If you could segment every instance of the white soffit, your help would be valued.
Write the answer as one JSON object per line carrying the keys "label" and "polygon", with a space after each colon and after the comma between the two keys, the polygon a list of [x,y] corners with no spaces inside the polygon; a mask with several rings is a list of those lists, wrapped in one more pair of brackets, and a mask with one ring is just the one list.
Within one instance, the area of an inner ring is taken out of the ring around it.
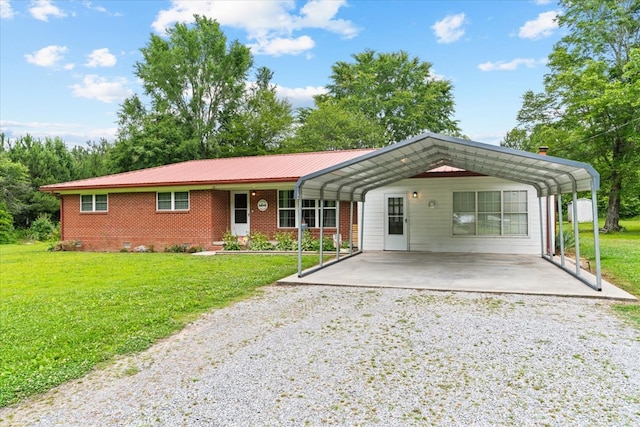
{"label": "white soffit", "polygon": [[575,191],[588,191],[599,189],[599,174],[593,167],[585,163],[450,137],[432,133],[426,133],[302,177],[298,181],[295,187],[295,197],[301,199],[316,199],[350,201],[363,201],[368,191],[430,170],[445,165],[525,184],[532,185],[537,191],[539,197],[549,195],[571,193]]}

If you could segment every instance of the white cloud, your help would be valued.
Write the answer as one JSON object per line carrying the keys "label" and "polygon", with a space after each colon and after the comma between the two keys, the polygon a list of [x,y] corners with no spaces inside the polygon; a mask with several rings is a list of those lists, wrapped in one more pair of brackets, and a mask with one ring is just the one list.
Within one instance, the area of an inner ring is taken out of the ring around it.
{"label": "white cloud", "polygon": [[437,43],[451,43],[457,41],[464,35],[465,31],[462,27],[465,22],[465,13],[461,13],[456,15],[450,15],[441,20],[436,22],[432,27],[437,38]]}
{"label": "white cloud", "polygon": [[117,61],[116,57],[110,53],[108,48],[102,48],[92,51],[88,56],[88,60],[84,65],[88,67],[94,68],[99,67],[111,67],[115,65]]}
{"label": "white cloud", "polygon": [[19,138],[28,134],[35,138],[58,137],[62,139],[65,143],[72,145],[83,145],[87,140],[97,141],[103,138],[110,140],[114,140],[117,131],[117,127],[103,128],[90,127],[83,124],[71,123],[24,122],[4,120],[0,120],[0,131],[4,133],[11,139]]}
{"label": "white cloud", "polygon": [[291,38],[260,39],[256,43],[247,45],[251,48],[253,54],[264,54],[273,56],[290,55],[296,55],[314,48],[315,42],[309,36],[302,36],[295,39]]}
{"label": "white cloud", "polygon": [[11,19],[15,14],[14,10],[12,8],[9,0],[0,0],[0,19]]}
{"label": "white cloud", "polygon": [[503,61],[493,62],[488,62],[477,65],[481,71],[512,71],[516,70],[519,66],[525,66],[528,68],[533,68],[538,65],[544,64],[547,61],[544,59],[540,60],[536,60],[531,58],[517,58],[507,62]]}
{"label": "white cloud", "polygon": [[39,66],[46,67],[53,67],[57,65],[63,58],[64,54],[68,50],[66,46],[51,45],[36,51],[32,54],[26,54],[25,57],[28,62]]}
{"label": "white cloud", "polygon": [[534,40],[551,36],[554,30],[558,28],[557,18],[560,13],[559,11],[547,11],[549,12],[540,13],[536,19],[528,21],[519,29],[519,37]]}
{"label": "white cloud", "polygon": [[32,0],[29,10],[32,16],[36,19],[47,22],[50,15],[51,16],[59,18],[67,16],[64,12],[57,7],[49,0]]}
{"label": "white cloud", "polygon": [[282,98],[287,98],[294,108],[305,107],[310,107],[314,105],[313,96],[321,94],[327,93],[326,88],[309,86],[302,88],[289,88],[280,86],[276,86],[277,95]]}
{"label": "white cloud", "polygon": [[551,3],[556,0],[534,0],[534,3],[537,5],[545,5]]}
{"label": "white cloud", "polygon": [[248,40],[256,42],[251,44],[255,52],[273,55],[299,54],[314,47],[315,43],[309,35],[293,36],[294,32],[309,29],[320,29],[334,33],[346,38],[356,37],[359,30],[351,21],[335,18],[340,8],[347,3],[343,0],[309,0],[296,14],[294,1],[288,0],[263,1],[259,0],[235,2],[215,0],[199,1],[172,0],[170,8],[160,11],[152,25],[155,31],[162,33],[169,27],[178,22],[185,23],[192,23],[194,14],[216,19],[221,25],[242,29],[247,32]]}
{"label": "white cloud", "polygon": [[126,78],[115,78],[110,80],[93,74],[89,74],[84,76],[81,84],[75,84],[71,86],[74,96],[98,100],[107,103],[122,101],[133,93],[132,90],[126,87],[129,83]]}

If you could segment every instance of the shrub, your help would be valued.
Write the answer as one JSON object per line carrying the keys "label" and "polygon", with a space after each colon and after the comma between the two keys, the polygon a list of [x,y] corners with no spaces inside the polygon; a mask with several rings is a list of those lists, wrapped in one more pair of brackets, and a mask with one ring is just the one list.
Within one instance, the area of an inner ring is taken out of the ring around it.
{"label": "shrub", "polygon": [[0,244],[7,243],[13,243],[15,240],[14,230],[13,223],[13,217],[6,207],[4,203],[0,201]]}
{"label": "shrub", "polygon": [[259,232],[255,232],[250,235],[249,243],[248,248],[255,251],[266,251],[273,250],[274,246],[269,240],[268,236],[264,234]]}
{"label": "shrub", "polygon": [[319,241],[313,238],[313,237],[311,233],[308,229],[303,231],[301,246],[303,251],[318,251],[319,249]]}
{"label": "shrub", "polygon": [[241,250],[241,245],[239,241],[238,240],[238,236],[233,234],[229,231],[228,231],[224,234],[223,238],[224,246],[224,250],[229,251],[237,251]]}
{"label": "shrub", "polygon": [[294,238],[293,234],[289,232],[277,232],[275,235],[275,240],[277,241],[276,245],[276,249],[282,251],[292,251],[297,250],[297,242]]}
{"label": "shrub", "polygon": [[169,245],[165,246],[164,251],[164,252],[169,253],[184,253],[188,250],[186,245],[176,244],[173,245]]}
{"label": "shrub", "polygon": [[[565,251],[574,248],[575,244],[575,236],[573,232],[574,231],[563,231],[563,237],[564,247]],[[558,232],[555,237],[555,242],[556,250],[560,252],[560,237]]]}
{"label": "shrub", "polygon": [[50,214],[46,213],[41,213],[37,218],[31,225],[29,229],[30,236],[34,240],[44,241],[54,239],[57,231],[56,225],[52,222]]}

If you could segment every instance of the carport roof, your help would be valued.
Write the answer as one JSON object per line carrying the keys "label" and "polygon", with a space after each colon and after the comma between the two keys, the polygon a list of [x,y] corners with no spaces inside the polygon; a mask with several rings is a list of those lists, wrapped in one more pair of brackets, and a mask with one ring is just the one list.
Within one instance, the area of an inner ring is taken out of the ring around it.
{"label": "carport roof", "polygon": [[351,201],[364,201],[366,193],[370,190],[443,166],[449,166],[521,183],[531,185],[536,189],[539,197],[549,195],[570,193],[574,191],[590,191],[599,189],[599,173],[588,164],[571,160],[538,154],[431,133],[424,133],[415,137],[360,156],[301,177],[296,184],[295,191],[297,198]]}

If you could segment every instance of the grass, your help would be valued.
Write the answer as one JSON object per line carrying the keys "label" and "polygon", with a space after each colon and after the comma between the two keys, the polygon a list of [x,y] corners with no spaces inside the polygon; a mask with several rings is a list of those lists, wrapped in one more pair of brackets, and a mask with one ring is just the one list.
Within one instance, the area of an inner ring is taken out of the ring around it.
{"label": "grass", "polygon": [[[295,258],[285,255],[252,255],[213,257],[196,257],[182,254],[47,252],[44,244],[30,245],[0,245],[0,407],[16,402],[28,396],[42,392],[71,379],[81,377],[100,363],[113,360],[114,356],[146,349],[154,342],[175,332],[207,310],[222,307],[253,294],[261,286],[271,283],[296,271]],[[640,219],[620,221],[627,231],[600,235],[603,277],[640,298]],[[580,256],[594,260],[592,224],[580,224]],[[640,304],[616,304],[614,309],[640,326]],[[304,269],[317,263],[317,256],[304,257]]]}
{"label": "grass", "polygon": [[[600,240],[601,265],[603,276],[609,282],[640,298],[640,218],[621,220],[619,224],[626,229],[622,232],[599,234]],[[581,257],[590,259],[593,271],[595,268],[595,254],[592,234],[594,226],[590,223],[579,224],[580,238],[580,251]],[[640,304],[619,304],[614,307],[616,311],[640,325]],[[565,229],[570,229],[569,226],[565,225]],[[600,226],[604,225],[602,220]]]}
{"label": "grass", "polygon": [[[199,257],[182,254],[47,252],[44,244],[29,245],[0,245],[0,408],[29,396],[42,392],[71,379],[81,377],[102,362],[111,361],[117,355],[144,350],[154,342],[175,332],[207,310],[222,307],[253,294],[258,288],[298,271],[295,258],[287,255],[252,255],[213,257]],[[304,268],[315,265],[317,256],[304,258]]]}

